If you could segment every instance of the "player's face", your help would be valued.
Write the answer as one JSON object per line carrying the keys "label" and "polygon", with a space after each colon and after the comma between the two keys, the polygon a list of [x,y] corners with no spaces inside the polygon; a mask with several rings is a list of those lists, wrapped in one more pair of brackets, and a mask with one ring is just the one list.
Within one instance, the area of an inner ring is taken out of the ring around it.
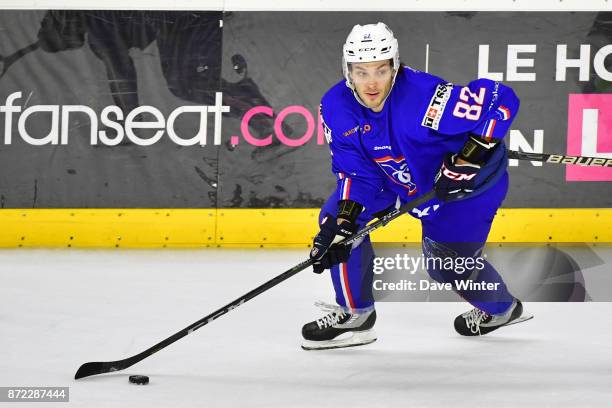
{"label": "player's face", "polygon": [[385,61],[378,61],[363,63],[355,63],[351,64],[350,72],[350,76],[357,92],[362,101],[371,109],[376,112],[380,112],[383,108],[385,99],[390,90],[393,76],[393,71],[390,60]]}

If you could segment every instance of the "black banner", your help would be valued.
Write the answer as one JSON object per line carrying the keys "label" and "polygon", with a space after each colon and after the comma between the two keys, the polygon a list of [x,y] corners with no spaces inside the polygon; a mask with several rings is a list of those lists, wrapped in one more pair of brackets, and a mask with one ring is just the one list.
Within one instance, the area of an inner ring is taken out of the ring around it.
{"label": "black banner", "polygon": [[[2,24],[0,94],[0,207],[5,208],[128,207],[219,208],[300,208],[320,206],[335,187],[328,150],[321,130],[317,112],[320,98],[327,89],[341,79],[341,47],[353,24],[383,21],[392,28],[399,41],[401,62],[462,85],[482,75],[502,81],[514,88],[521,99],[521,110],[506,140],[514,150],[608,157],[612,157],[612,38],[612,14],[588,12],[396,12],[392,13],[286,12],[86,11],[3,11],[0,18]],[[612,169],[511,162],[511,188],[504,207],[610,207],[612,203]]]}

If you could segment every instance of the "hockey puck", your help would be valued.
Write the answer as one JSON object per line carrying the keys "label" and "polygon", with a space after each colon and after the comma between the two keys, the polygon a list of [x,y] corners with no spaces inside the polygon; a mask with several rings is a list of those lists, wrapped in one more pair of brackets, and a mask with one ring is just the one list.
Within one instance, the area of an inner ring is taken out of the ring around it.
{"label": "hockey puck", "polygon": [[149,383],[149,378],[148,376],[140,375],[133,375],[129,376],[129,382],[135,384],[141,385],[145,385]]}

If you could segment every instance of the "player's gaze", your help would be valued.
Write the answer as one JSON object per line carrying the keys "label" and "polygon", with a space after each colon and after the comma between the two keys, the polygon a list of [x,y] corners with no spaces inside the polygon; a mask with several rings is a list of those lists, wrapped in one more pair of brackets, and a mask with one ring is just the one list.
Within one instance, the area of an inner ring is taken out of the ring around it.
{"label": "player's gaze", "polygon": [[353,81],[356,83],[363,83],[385,81],[391,81],[393,71],[390,64],[390,59],[377,66],[369,66],[366,64],[351,64],[349,67]]}

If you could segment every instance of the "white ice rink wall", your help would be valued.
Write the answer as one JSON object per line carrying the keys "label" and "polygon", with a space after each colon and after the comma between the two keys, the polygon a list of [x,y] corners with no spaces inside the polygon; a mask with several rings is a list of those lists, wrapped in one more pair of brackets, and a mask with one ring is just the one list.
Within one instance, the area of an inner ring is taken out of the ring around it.
{"label": "white ice rink wall", "polygon": [[125,9],[136,10],[207,10],[234,11],[456,11],[460,10],[467,11],[602,11],[612,9],[608,1],[604,0],[539,0],[535,1],[525,0],[505,0],[491,1],[483,0],[435,1],[413,0],[402,1],[384,0],[377,1],[357,0],[327,1],[290,0],[281,2],[270,0],[255,1],[243,0],[213,1],[181,0],[170,3],[162,1],[130,0],[132,1],[109,0],[98,1],[94,3],[85,1],[73,0],[21,0],[17,1],[1,0],[0,7],[4,9],[102,9],[121,10]]}

